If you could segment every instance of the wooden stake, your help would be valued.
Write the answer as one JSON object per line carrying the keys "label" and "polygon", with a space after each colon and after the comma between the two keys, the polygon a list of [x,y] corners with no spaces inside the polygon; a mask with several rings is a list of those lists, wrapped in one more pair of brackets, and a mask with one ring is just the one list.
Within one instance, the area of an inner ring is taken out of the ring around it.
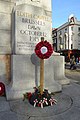
{"label": "wooden stake", "polygon": [[[41,96],[43,94],[44,84],[44,59],[40,59],[40,90]],[[44,41],[44,38],[42,36],[41,41]]]}
{"label": "wooden stake", "polygon": [[40,59],[40,90],[41,96],[43,93],[44,81],[44,59]]}

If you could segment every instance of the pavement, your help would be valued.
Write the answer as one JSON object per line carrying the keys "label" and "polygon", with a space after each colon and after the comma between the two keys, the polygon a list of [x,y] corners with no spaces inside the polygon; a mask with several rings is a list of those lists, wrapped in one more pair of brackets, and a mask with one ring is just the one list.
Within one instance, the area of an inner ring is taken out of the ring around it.
{"label": "pavement", "polygon": [[35,109],[28,101],[28,100],[23,101],[22,99],[12,100],[8,101],[7,102],[6,97],[0,97],[0,120],[79,120],[80,118],[80,73],[79,73],[80,71],[79,64],[76,70],[70,70],[69,67],[70,66],[69,63],[66,67],[68,68],[66,69],[65,70],[66,75],[70,80],[71,78],[71,80],[70,84],[66,85],[63,85],[63,87],[62,92],[58,93],[56,93],[52,96],[57,100],[57,105],[54,104],[53,106],[44,107],[43,109],[39,107],[35,107]]}
{"label": "pavement", "polygon": [[14,100],[10,101],[7,101],[5,97],[0,97],[0,120],[79,120],[80,118],[80,86],[79,82],[75,82],[71,80],[70,84],[68,85],[64,85],[63,88],[62,92],[58,93],[54,93],[56,94],[53,96],[57,101],[57,105],[56,105],[45,107],[43,109],[39,107],[35,107],[35,108],[30,104],[29,103],[26,99],[26,101],[24,101],[21,99]]}
{"label": "pavement", "polygon": [[70,67],[70,63],[67,63],[65,67],[65,76],[70,79],[76,81],[80,82],[80,63],[76,65],[76,69],[75,70],[71,70]]}

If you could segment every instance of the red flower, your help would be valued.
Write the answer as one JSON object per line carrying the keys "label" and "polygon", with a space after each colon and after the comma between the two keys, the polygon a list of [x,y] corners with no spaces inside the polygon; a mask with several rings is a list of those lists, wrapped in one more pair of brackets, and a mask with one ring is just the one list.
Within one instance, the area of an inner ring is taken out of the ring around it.
{"label": "red flower", "polygon": [[29,101],[32,95],[32,93],[30,92],[28,93],[27,94],[28,99]]}
{"label": "red flower", "polygon": [[4,95],[5,91],[5,87],[3,83],[1,81],[0,84],[0,96]]}
{"label": "red flower", "polygon": [[39,102],[37,106],[40,107],[40,106]]}
{"label": "red flower", "polygon": [[[38,57],[42,59],[46,59],[50,57],[53,52],[53,48],[51,44],[49,42],[45,41],[42,41],[38,43],[35,48],[35,52]],[[43,54],[41,51],[42,46],[43,47],[46,47],[47,50],[48,51]]]}

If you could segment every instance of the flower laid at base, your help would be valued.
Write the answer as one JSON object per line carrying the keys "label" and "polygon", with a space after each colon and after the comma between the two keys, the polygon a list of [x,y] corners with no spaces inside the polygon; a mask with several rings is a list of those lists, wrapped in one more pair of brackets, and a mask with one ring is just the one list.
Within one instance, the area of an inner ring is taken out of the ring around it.
{"label": "flower laid at base", "polygon": [[57,104],[57,100],[52,97],[51,94],[47,91],[49,90],[44,89],[43,93],[41,96],[39,88],[34,87],[34,92],[33,93],[29,92],[28,92],[24,94],[24,98],[23,101],[26,99],[28,99],[31,105],[33,105],[35,107],[41,107],[42,108],[46,106],[53,106],[53,104]]}

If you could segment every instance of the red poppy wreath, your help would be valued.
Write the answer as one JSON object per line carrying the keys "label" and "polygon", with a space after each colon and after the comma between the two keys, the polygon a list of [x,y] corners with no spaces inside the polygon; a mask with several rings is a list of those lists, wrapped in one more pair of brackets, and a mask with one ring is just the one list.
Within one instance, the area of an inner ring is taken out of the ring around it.
{"label": "red poppy wreath", "polygon": [[5,87],[3,83],[1,81],[0,84],[0,96],[4,95],[5,91]]}
{"label": "red poppy wreath", "polygon": [[42,59],[46,59],[50,57],[53,52],[53,48],[51,44],[48,42],[46,41],[42,41],[38,43],[35,48],[35,52],[38,57]]}

